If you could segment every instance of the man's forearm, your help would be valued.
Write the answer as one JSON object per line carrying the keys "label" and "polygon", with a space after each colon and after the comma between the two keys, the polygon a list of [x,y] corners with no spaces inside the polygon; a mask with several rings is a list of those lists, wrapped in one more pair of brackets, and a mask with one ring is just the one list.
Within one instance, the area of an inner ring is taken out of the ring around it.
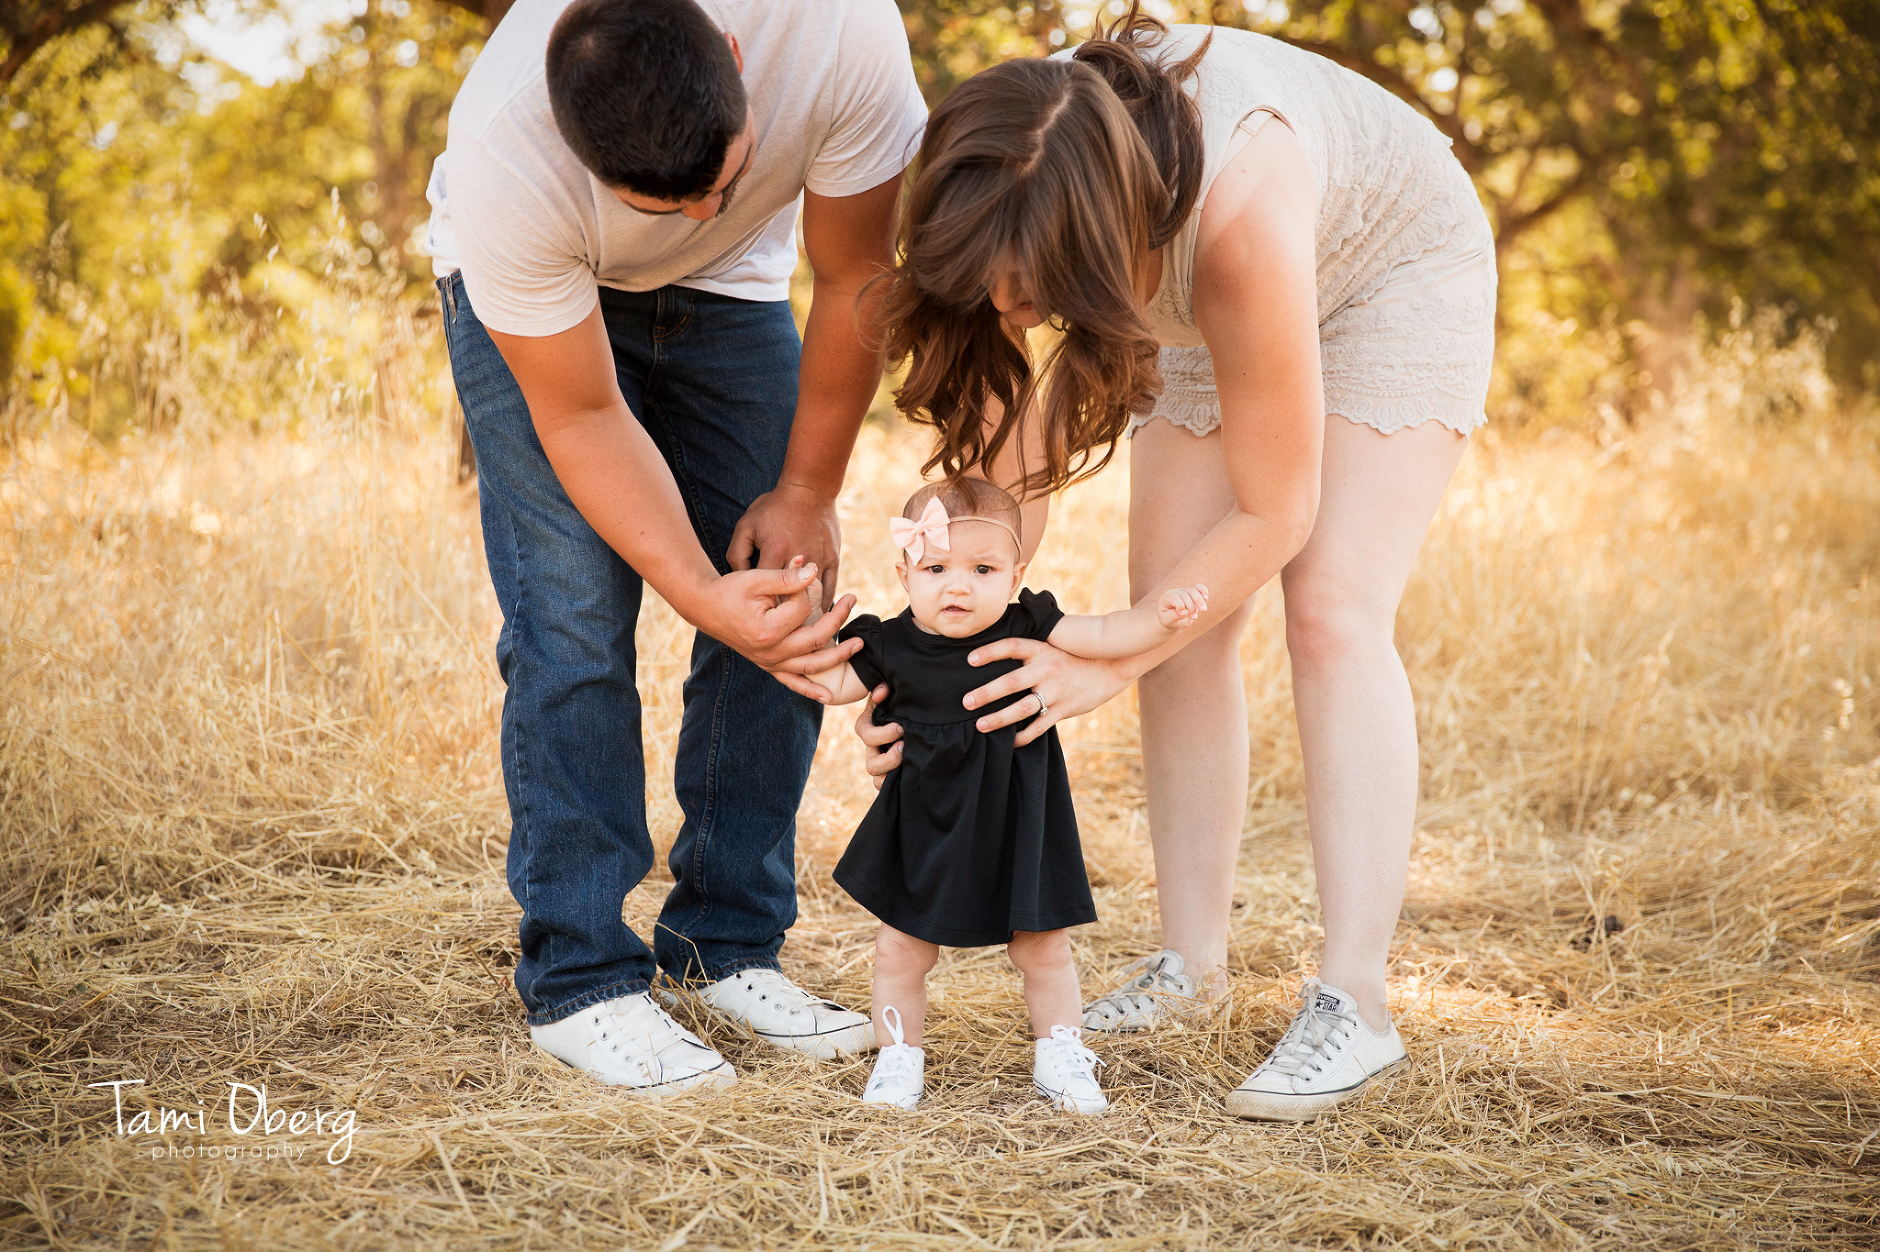
{"label": "man's forearm", "polygon": [[719,575],[699,543],[670,470],[651,439],[623,404],[617,408],[590,410],[575,420],[563,420],[550,430],[537,426],[538,437],[563,489],[587,523],[688,622],[697,626],[700,599]]}
{"label": "man's forearm", "polygon": [[797,407],[779,486],[803,488],[832,499],[839,493],[858,432],[880,381],[880,363],[876,349],[862,341],[861,313],[856,304],[861,284],[817,279],[804,337]]}

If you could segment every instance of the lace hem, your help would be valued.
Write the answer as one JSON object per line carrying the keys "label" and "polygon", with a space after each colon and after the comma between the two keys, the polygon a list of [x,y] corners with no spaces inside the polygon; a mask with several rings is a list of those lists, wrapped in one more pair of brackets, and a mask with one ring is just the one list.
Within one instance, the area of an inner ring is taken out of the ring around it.
{"label": "lace hem", "polygon": [[[1466,437],[1486,424],[1486,414],[1477,404],[1469,403],[1429,405],[1412,402],[1362,404],[1351,398],[1334,405],[1327,404],[1327,417],[1336,416],[1373,429],[1386,436],[1433,421]],[[1127,433],[1131,439],[1152,420],[1163,419],[1197,437],[1206,437],[1220,427],[1219,409],[1195,405],[1183,405],[1167,411],[1159,404],[1154,412],[1134,417]]]}

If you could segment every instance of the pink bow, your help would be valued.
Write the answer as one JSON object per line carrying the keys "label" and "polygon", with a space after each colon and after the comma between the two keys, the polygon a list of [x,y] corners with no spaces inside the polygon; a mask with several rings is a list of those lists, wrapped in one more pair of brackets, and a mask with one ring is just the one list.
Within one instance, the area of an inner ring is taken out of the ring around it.
{"label": "pink bow", "polygon": [[928,542],[939,551],[950,551],[949,530],[950,519],[942,502],[937,497],[929,500],[918,521],[895,516],[889,520],[890,534],[897,547],[907,552],[911,564],[918,564],[922,559]]}

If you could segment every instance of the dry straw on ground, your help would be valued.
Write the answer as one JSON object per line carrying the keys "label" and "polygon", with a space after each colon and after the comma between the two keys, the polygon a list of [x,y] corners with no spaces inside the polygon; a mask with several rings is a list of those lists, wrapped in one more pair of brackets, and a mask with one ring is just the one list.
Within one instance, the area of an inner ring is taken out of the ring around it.
{"label": "dry straw on ground", "polygon": [[[1423,719],[1426,800],[1392,973],[1413,1069],[1352,1107],[1305,1127],[1260,1126],[1225,1117],[1219,1100],[1277,1038],[1318,935],[1277,605],[1270,592],[1244,647],[1257,779],[1237,881],[1233,998],[1206,1027],[1099,1043],[1114,1111],[1085,1121],[1049,1112],[1031,1096],[1023,1003],[998,952],[952,952],[936,975],[927,1103],[912,1115],[860,1107],[866,1063],[822,1065],[729,1039],[743,1081],[730,1093],[648,1107],[596,1087],[531,1053],[507,979],[517,918],[504,884],[492,606],[478,549],[473,492],[449,486],[450,432],[331,420],[296,435],[147,438],[112,456],[67,438],[21,444],[0,467],[0,1145],[0,1245],[75,1248],[927,1248],[950,1247],[1865,1248],[1880,1240],[1880,586],[1880,457],[1852,433],[1752,433],[1687,421],[1627,443],[1477,441],[1435,528],[1399,624]],[[1156,943],[1133,705],[1127,697],[1067,728],[1101,922],[1077,936],[1088,986]],[[828,878],[869,793],[844,716],[830,717],[799,829],[801,918],[783,957],[810,987],[856,1003],[867,997],[870,923]],[[905,493],[919,458],[911,436],[871,426],[850,479],[847,581],[873,609],[894,608],[879,520]],[[1065,503],[1099,542],[1050,542],[1032,577],[1080,608],[1122,604],[1122,465]],[[664,788],[689,632],[659,606],[640,625],[654,829],[669,841],[679,817]],[[228,1083],[262,1084],[278,1110],[357,1110],[349,1159],[329,1166],[334,1133],[231,1134]],[[125,1110],[206,1108],[206,1133],[119,1134],[107,1082],[125,1079]],[[644,926],[663,887],[650,881],[627,904]],[[229,1160],[231,1146],[291,1150]]]}

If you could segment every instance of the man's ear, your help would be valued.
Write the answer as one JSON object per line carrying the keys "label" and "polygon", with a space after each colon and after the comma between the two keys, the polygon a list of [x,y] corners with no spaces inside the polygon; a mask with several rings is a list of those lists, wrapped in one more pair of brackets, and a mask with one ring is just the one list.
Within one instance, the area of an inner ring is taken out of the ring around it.
{"label": "man's ear", "polygon": [[733,54],[735,63],[741,76],[744,70],[744,61],[739,43],[735,35],[729,31],[725,31],[724,36]]}

